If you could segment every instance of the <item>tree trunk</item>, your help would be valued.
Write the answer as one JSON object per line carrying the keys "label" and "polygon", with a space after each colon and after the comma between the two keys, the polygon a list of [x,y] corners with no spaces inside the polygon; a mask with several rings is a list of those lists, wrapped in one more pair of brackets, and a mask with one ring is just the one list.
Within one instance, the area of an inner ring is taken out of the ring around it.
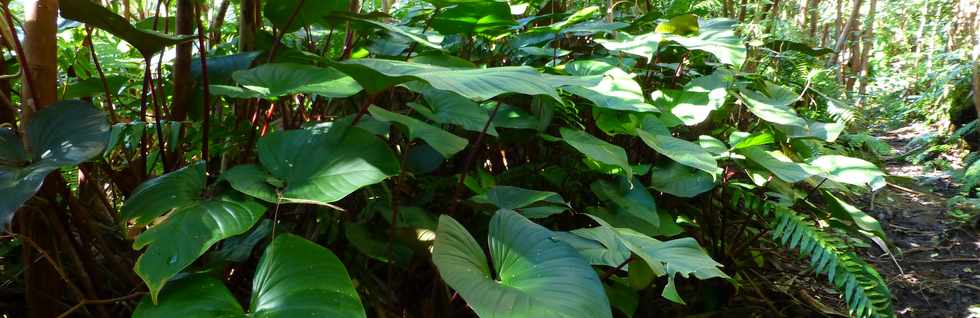
{"label": "tree trunk", "polygon": [[[9,123],[13,126],[16,122],[16,117],[17,115],[13,105],[10,105],[11,107],[0,105],[0,123]],[[0,80],[0,94],[9,98],[11,96],[12,89],[11,85],[10,80]],[[8,65],[5,59],[0,58],[0,69],[4,70],[8,69]]]}
{"label": "tree trunk", "polygon": [[[42,108],[56,101],[57,71],[57,42],[56,38],[57,26],[58,0],[29,0],[24,3],[25,17],[23,29],[24,35],[23,48],[28,71],[23,72],[25,76],[30,76],[33,87],[26,89],[34,89],[36,101],[31,98],[30,102],[37,108]],[[23,252],[23,264],[30,264],[25,272],[26,301],[31,317],[45,318],[58,316],[65,308],[60,305],[67,288],[50,262],[41,259],[41,253],[32,246],[24,245]],[[52,235],[49,225],[45,220],[45,213],[52,219],[63,217],[61,215],[39,210],[34,213],[17,213],[19,234],[33,240],[39,249],[52,253],[57,250],[57,235]],[[31,92],[24,91],[21,96],[32,96]],[[25,112],[24,121],[30,120]]]}
{"label": "tree trunk", "polygon": [[809,5],[809,12],[807,12],[809,15],[808,21],[809,23],[808,33],[811,38],[815,38],[819,17],[820,17],[819,12],[819,8],[820,0],[809,0],[810,4]]}
{"label": "tree trunk", "polygon": [[221,41],[221,29],[225,20],[228,10],[230,6],[231,2],[230,0],[223,0],[220,5],[217,13],[209,28],[210,31],[209,46],[213,46],[212,47]]}
{"label": "tree trunk", "polygon": [[[187,113],[187,108],[190,104],[193,84],[193,80],[190,73],[191,69],[193,43],[190,40],[176,45],[176,55],[173,66],[173,76],[174,82],[172,83],[174,91],[173,100],[170,117],[171,120],[180,121],[186,119]],[[190,35],[194,34],[194,0],[176,0],[176,33],[180,35]]]}
{"label": "tree trunk", "polygon": [[846,23],[841,30],[838,37],[833,54],[828,64],[831,65],[837,62],[842,52],[846,47],[852,31],[860,15],[860,8],[863,0],[854,0],[850,16]]}
{"label": "tree trunk", "polygon": [[261,9],[260,0],[240,0],[240,7],[239,30],[239,51],[242,52],[254,51],[256,48],[256,33],[261,24]]}
{"label": "tree trunk", "polygon": [[746,16],[748,3],[748,0],[741,0],[740,5],[738,16],[738,21],[743,22],[744,22]]}
{"label": "tree trunk", "polygon": [[928,14],[929,0],[924,0],[921,14],[919,26],[916,33],[915,42],[915,52],[914,50],[915,61],[913,65],[918,65],[921,59],[922,45],[925,44],[923,40],[925,33],[925,28],[928,21]]}
{"label": "tree trunk", "polygon": [[866,25],[863,34],[863,38],[862,51],[860,56],[859,73],[860,75],[859,94],[864,96],[869,80],[870,66],[869,59],[874,40],[874,28],[877,0],[870,0],[869,8]]}

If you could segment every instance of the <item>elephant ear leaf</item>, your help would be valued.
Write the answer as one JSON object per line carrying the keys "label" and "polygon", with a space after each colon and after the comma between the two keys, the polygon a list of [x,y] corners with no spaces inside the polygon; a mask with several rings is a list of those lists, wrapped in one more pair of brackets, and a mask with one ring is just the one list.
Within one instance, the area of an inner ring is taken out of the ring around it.
{"label": "elephant ear leaf", "polygon": [[339,259],[329,250],[315,243],[291,234],[283,234],[276,238],[266,250],[259,263],[253,283],[251,305],[252,317],[280,318],[291,317],[366,317],[363,307],[346,269]]}
{"label": "elephant ear leaf", "polygon": [[598,276],[585,259],[581,257],[575,249],[560,239],[558,234],[547,229],[510,210],[499,210],[490,221],[489,244],[493,268],[491,269],[481,248],[463,226],[448,216],[441,216],[433,251],[433,260],[444,280],[461,295],[470,307],[481,317],[561,317],[574,318],[611,317],[611,309]]}
{"label": "elephant ear leaf", "polygon": [[241,307],[233,295],[220,280],[204,275],[194,275],[174,281],[165,288],[160,295],[158,304],[154,304],[150,296],[145,296],[133,313],[133,318],[155,318],[176,317],[199,318],[222,318],[243,317],[244,313]]}
{"label": "elephant ear leaf", "polygon": [[173,36],[137,28],[130,23],[127,19],[96,3],[88,0],[60,0],[60,13],[63,18],[88,24],[104,30],[124,40],[138,50],[144,57],[148,58],[166,47],[194,39],[194,35]]}
{"label": "elephant ear leaf", "polygon": [[60,167],[77,165],[101,154],[108,143],[110,129],[105,114],[83,101],[60,101],[37,112],[26,125],[26,139],[29,146],[25,147],[13,131],[8,129],[0,129],[0,197],[0,229],[12,220],[15,211],[39,190],[46,175]]}

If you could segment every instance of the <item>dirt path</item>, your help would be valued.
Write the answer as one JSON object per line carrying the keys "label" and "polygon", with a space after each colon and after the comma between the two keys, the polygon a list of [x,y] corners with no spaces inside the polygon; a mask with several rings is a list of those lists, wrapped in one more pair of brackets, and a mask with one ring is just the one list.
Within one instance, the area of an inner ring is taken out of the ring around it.
{"label": "dirt path", "polygon": [[[898,265],[878,248],[870,248],[863,252],[886,279],[893,294],[895,309],[900,317],[966,317],[970,315],[969,307],[980,303],[980,232],[956,219],[947,204],[948,199],[957,193],[955,187],[949,175],[899,160],[890,160],[884,167],[891,176],[888,181],[898,186],[888,186],[877,193],[872,204],[870,198],[864,198],[862,204],[864,209],[879,219],[893,243],[901,251],[896,257]],[[913,126],[883,133],[878,137],[887,142],[901,154],[906,153],[910,141],[922,131],[922,127]]]}

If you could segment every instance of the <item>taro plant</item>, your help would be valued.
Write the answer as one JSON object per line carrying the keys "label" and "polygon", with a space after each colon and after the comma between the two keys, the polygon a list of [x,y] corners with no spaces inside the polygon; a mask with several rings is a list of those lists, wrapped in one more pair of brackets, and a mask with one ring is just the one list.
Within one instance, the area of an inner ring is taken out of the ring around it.
{"label": "taro plant", "polygon": [[[746,267],[763,265],[757,246],[770,243],[797,250],[840,291],[851,315],[858,317],[894,316],[885,280],[838,237],[843,233],[861,235],[887,249],[890,243],[876,220],[847,202],[846,197],[885,186],[884,174],[871,162],[843,155],[835,143],[846,129],[846,121],[833,114],[829,95],[780,72],[783,48],[804,53],[796,58],[809,61],[827,52],[786,39],[748,45],[746,23],[690,5],[644,6],[625,10],[564,1],[396,1],[395,7],[348,1],[223,1],[219,4],[180,0],[172,5],[177,19],[167,20],[172,4],[161,1],[152,22],[133,24],[130,10],[63,0],[61,16],[109,33],[65,25],[65,37],[83,35],[88,50],[130,45],[137,50],[105,64],[72,61],[68,92],[98,80],[103,91],[89,89],[83,98],[101,101],[114,119],[111,131],[104,114],[84,102],[62,101],[25,119],[24,137],[9,129],[0,130],[0,217],[7,218],[35,193],[48,172],[92,160],[77,188],[56,196],[73,217],[87,211],[105,212],[91,228],[74,217],[64,227],[87,232],[55,244],[80,254],[73,272],[125,266],[121,279],[98,273],[78,279],[81,288],[57,295],[79,304],[62,310],[63,315],[158,317],[299,317],[468,316],[491,317],[613,317],[656,314],[664,307],[693,314],[721,309],[742,292]],[[230,7],[239,9],[236,29],[222,25]],[[176,58],[170,66],[159,53],[174,44]],[[96,300],[121,289],[135,291],[111,301]],[[110,304],[141,299],[131,312]],[[104,195],[76,204],[74,191],[83,196]],[[106,72],[123,80],[112,90]],[[95,279],[108,280],[103,291]]]}

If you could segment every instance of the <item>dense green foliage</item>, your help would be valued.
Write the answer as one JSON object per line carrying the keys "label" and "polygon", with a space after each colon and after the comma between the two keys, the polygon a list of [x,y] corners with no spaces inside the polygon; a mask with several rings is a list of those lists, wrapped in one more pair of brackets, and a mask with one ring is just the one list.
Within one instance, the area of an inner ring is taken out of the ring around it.
{"label": "dense green foliage", "polygon": [[[859,75],[861,92],[834,77],[841,50],[781,17],[788,8],[820,1],[779,2],[695,1],[497,1],[493,0],[359,1],[272,0],[144,2],[107,7],[85,0],[60,0],[62,22],[57,30],[58,102],[31,112],[30,84],[14,83],[25,95],[0,87],[12,110],[0,133],[0,218],[16,235],[3,246],[4,263],[20,248],[26,257],[11,268],[30,267],[32,250],[44,251],[66,286],[49,296],[79,306],[57,309],[67,315],[155,317],[389,317],[623,317],[724,312],[756,277],[746,273],[771,265],[760,246],[794,250],[836,289],[852,317],[893,317],[895,313],[886,281],[850,247],[850,241],[869,241],[888,252],[891,245],[877,220],[846,201],[886,187],[886,175],[872,162],[890,154],[888,146],[852,127],[868,124],[860,114],[868,100],[887,100],[895,88],[877,87],[865,93],[866,72]],[[25,215],[41,215],[55,242],[39,243]],[[980,160],[963,175],[972,188],[980,182]],[[33,57],[13,53],[3,63],[18,66]],[[887,62],[875,56],[871,63],[887,77]],[[34,310],[30,303],[11,312],[16,316]],[[4,37],[19,26],[3,22]],[[131,308],[110,304],[138,300]]]}

